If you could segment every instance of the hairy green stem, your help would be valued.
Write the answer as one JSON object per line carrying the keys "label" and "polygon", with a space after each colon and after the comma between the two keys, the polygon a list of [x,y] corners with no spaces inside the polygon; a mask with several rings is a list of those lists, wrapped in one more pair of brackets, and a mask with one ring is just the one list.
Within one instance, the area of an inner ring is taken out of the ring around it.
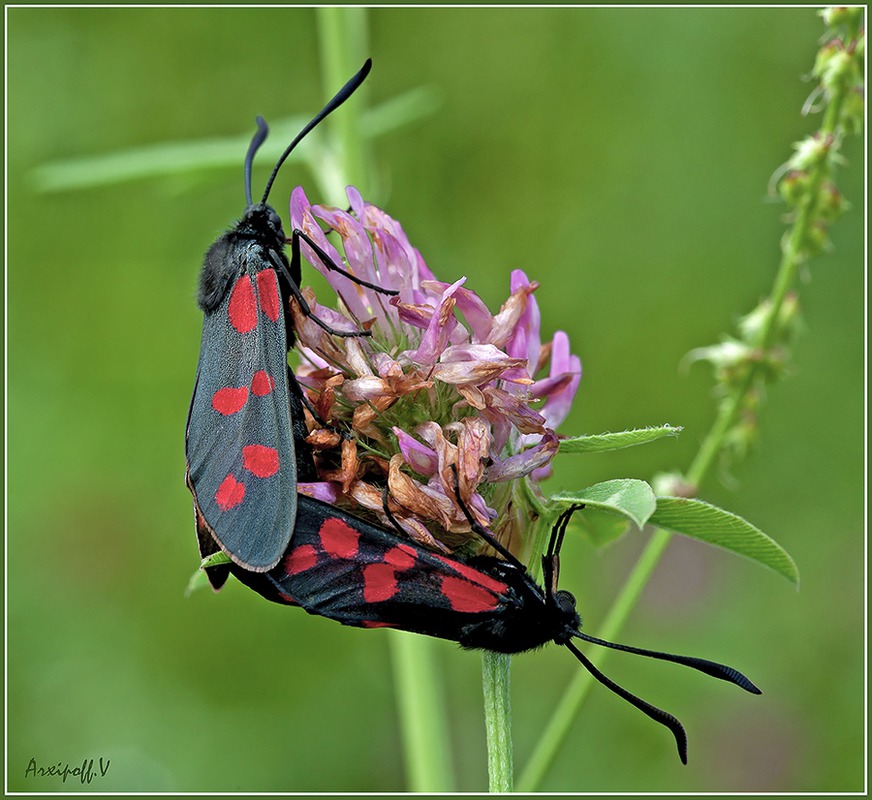
{"label": "hairy green stem", "polygon": [[513,757],[511,731],[510,676],[511,657],[505,654],[486,651],[482,653],[482,666],[485,718],[488,759],[489,791],[493,793],[504,793],[513,791]]}

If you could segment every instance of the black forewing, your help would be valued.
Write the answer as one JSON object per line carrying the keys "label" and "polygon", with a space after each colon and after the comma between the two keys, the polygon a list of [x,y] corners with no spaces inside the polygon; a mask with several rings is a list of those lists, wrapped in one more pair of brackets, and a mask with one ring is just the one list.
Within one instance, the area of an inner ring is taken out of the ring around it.
{"label": "black forewing", "polygon": [[530,579],[504,562],[485,557],[474,558],[474,565],[427,550],[385,528],[375,525],[325,503],[300,494],[298,498],[298,513],[291,546],[276,568],[261,576],[233,567],[236,578],[274,602],[298,605],[313,614],[356,627],[391,627],[455,641],[463,640],[469,627],[500,625],[514,617],[524,603]]}
{"label": "black forewing", "polygon": [[[239,245],[240,274],[231,283],[217,308],[205,314],[196,383],[189,414],[186,441],[188,483],[207,528],[232,560],[248,569],[260,572],[274,567],[289,544],[296,514],[295,454],[288,407],[287,338],[281,292],[277,292],[278,317],[274,320],[264,311],[264,303],[276,305],[274,297],[265,297],[264,287],[279,285],[274,271],[258,269],[265,264],[259,244],[253,241]],[[241,334],[230,322],[230,306],[236,284],[247,277],[252,288],[257,321],[253,329]],[[247,399],[235,413],[219,413],[212,404],[217,391],[247,388]],[[264,475],[271,471],[270,459],[261,457],[275,450],[277,471],[262,478],[247,468],[244,455],[252,445],[265,449],[255,451],[257,471]],[[254,391],[256,374],[265,372],[273,382],[271,390],[260,396]],[[272,273],[268,280],[258,281],[258,273]]]}

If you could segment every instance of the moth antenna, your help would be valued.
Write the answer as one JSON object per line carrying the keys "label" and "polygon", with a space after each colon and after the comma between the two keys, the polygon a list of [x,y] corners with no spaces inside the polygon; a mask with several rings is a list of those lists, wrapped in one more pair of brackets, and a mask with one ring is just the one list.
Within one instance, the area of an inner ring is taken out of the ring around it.
{"label": "moth antenna", "polygon": [[277,162],[267,182],[261,203],[266,203],[273,184],[282,165],[289,155],[304,137],[327,116],[335,110],[353,94],[366,78],[372,66],[372,61],[368,58],[362,67],[337,93],[324,107],[302,130],[286,149]]}
{"label": "moth antenna", "polygon": [[631,693],[613,681],[596,668],[593,664],[570,640],[563,644],[570,650],[594,678],[616,694],[630,703],[652,719],[668,728],[673,734],[675,738],[679,756],[683,764],[687,764],[687,738],[685,730],[679,720],[674,716]]}
{"label": "moth antenna", "polygon": [[258,129],[254,135],[249,146],[244,163],[244,178],[246,202],[246,206],[252,206],[251,176],[253,160],[256,153],[267,137],[269,131],[266,121],[260,116],[256,116],[256,122]]}
{"label": "moth antenna", "polygon": [[664,653],[611,642],[577,631],[573,633],[573,636],[588,642],[613,649],[680,664],[690,667],[713,677],[730,682],[753,694],[762,694],[761,690],[743,674],[734,668],[715,662],[700,658]]}

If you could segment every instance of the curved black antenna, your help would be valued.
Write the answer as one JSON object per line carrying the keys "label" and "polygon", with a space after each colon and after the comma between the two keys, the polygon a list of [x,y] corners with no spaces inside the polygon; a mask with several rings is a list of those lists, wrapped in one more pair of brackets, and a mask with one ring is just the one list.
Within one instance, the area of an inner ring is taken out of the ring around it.
{"label": "curved black antenna", "polygon": [[753,694],[762,694],[761,690],[743,674],[734,668],[715,662],[700,658],[663,653],[611,642],[577,631],[573,633],[574,637],[605,647],[648,657],[672,662],[688,666],[716,678],[730,682]]}
{"label": "curved black antenna", "polygon": [[258,129],[252,139],[247,152],[244,165],[244,176],[246,203],[248,207],[252,205],[251,177],[253,160],[256,153],[267,137],[269,129],[265,121],[261,116],[256,116],[256,122]]}
{"label": "curved black antenna", "polygon": [[630,703],[655,721],[670,729],[675,738],[680,759],[683,764],[687,764],[687,738],[685,730],[679,720],[667,712],[653,705],[633,694],[617,684],[597,669],[588,658],[568,640],[565,645],[591,674],[597,680],[619,696]]}
{"label": "curved black antenna", "polygon": [[372,66],[372,61],[368,58],[362,67],[339,91],[325,106],[302,130],[287,148],[278,160],[267,182],[261,203],[266,203],[271,188],[281,166],[300,141],[317,125],[327,116],[349,98],[362,83],[367,76]]}

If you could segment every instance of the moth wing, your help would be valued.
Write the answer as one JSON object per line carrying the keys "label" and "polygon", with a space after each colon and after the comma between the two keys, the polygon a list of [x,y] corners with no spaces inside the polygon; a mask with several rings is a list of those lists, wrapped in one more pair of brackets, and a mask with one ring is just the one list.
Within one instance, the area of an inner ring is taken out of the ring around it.
{"label": "moth wing", "polygon": [[243,575],[236,569],[233,573],[251,588],[273,601],[298,605],[310,613],[356,627],[391,627],[446,639],[458,641],[467,625],[481,623],[499,613],[511,596],[511,587],[482,570],[425,549],[387,529],[361,519],[320,501],[302,495],[298,497],[299,511],[291,547],[276,568],[264,575]]}
{"label": "moth wing", "polygon": [[205,314],[196,382],[189,413],[186,436],[187,480],[207,530],[235,563],[258,573],[274,568],[289,544],[296,516],[296,467],[288,397],[287,337],[276,273],[271,269],[258,270],[253,249],[243,260],[243,270],[214,311]]}

